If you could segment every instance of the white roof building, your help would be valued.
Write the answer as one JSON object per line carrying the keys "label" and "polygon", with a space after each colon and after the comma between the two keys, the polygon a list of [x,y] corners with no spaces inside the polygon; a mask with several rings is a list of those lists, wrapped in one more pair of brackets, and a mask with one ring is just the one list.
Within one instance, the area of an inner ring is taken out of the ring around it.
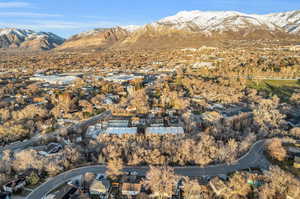
{"label": "white roof building", "polygon": [[192,68],[196,69],[199,68],[207,67],[208,68],[214,68],[214,63],[212,62],[196,62],[198,63],[194,63],[192,66]]}
{"label": "white roof building", "polygon": [[37,74],[37,75],[34,76],[30,78],[30,80],[35,81],[39,81],[48,82],[50,84],[55,84],[62,85],[71,84],[77,80],[79,78],[75,76],[62,76],[52,75],[46,76]]}
{"label": "white roof building", "polygon": [[104,80],[109,81],[111,81],[117,83],[121,83],[130,81],[135,79],[144,78],[143,76],[137,76],[132,74],[126,75],[128,74],[118,74],[120,75],[115,75],[104,77]]}
{"label": "white roof building", "polygon": [[101,124],[97,124],[93,126],[89,126],[86,133],[86,136],[91,137],[91,138],[96,139],[99,134],[102,133],[102,128]]}
{"label": "white roof building", "polygon": [[105,132],[108,134],[120,135],[129,134],[136,134],[137,132],[137,127],[110,127],[108,128],[107,128]]}
{"label": "white roof building", "polygon": [[108,126],[111,127],[128,127],[129,125],[129,120],[109,120],[108,122]]}
{"label": "white roof building", "polygon": [[145,134],[184,134],[184,129],[181,127],[148,127],[145,132],[147,133]]}

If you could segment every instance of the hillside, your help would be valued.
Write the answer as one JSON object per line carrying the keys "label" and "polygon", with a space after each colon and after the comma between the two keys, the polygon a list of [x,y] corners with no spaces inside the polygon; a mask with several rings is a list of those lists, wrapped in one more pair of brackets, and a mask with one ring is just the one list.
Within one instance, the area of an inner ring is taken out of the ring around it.
{"label": "hillside", "polygon": [[110,28],[96,29],[91,31],[85,32],[75,35],[69,39],[62,45],[57,48],[59,50],[68,49],[89,48],[106,48],[111,46],[118,42],[122,41],[123,40],[130,34],[129,31],[119,27],[114,27],[116,28]]}
{"label": "hillside", "polygon": [[46,32],[36,32],[32,30],[21,29],[11,28],[7,28],[5,29],[0,29],[0,48],[5,49],[20,49],[41,50],[48,50],[52,49],[56,47],[64,42],[64,39],[52,33]]}

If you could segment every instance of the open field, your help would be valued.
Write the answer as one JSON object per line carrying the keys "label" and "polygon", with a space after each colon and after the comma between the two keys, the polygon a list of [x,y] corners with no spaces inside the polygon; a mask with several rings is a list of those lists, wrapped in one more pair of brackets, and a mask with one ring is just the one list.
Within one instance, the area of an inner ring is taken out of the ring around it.
{"label": "open field", "polygon": [[288,102],[290,97],[295,93],[296,93],[300,92],[300,81],[298,80],[264,80],[260,81],[250,81],[249,83],[250,87],[256,89],[256,90],[266,92],[266,93],[268,96],[272,96],[277,95],[282,101],[287,102]]}

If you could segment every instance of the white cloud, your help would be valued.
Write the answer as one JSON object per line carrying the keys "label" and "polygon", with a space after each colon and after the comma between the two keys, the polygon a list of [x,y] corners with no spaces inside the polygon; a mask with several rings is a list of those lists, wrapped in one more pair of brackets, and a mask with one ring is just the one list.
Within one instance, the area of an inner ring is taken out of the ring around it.
{"label": "white cloud", "polygon": [[5,17],[61,17],[64,15],[56,14],[41,13],[25,12],[0,12],[0,16]]}
{"label": "white cloud", "polygon": [[20,20],[16,22],[14,22],[0,21],[0,27],[5,28],[14,28],[29,29],[37,31],[47,31],[55,33],[65,37],[66,38],[72,35],[97,28],[108,28],[117,26],[121,26],[122,27],[127,25],[129,24],[123,24],[115,22],[107,21],[98,21],[80,22],[74,21],[52,20],[26,20],[20,21]]}
{"label": "white cloud", "polygon": [[84,29],[91,28],[112,27],[118,25],[118,23],[111,22],[107,21],[84,22],[65,21],[55,20],[32,20],[32,21],[25,23],[27,22],[20,23],[16,23],[0,22],[0,26],[5,27],[25,28],[26,29],[45,30],[49,29],[56,30],[67,30]]}
{"label": "white cloud", "polygon": [[21,8],[28,7],[32,4],[25,2],[0,2],[0,8]]}

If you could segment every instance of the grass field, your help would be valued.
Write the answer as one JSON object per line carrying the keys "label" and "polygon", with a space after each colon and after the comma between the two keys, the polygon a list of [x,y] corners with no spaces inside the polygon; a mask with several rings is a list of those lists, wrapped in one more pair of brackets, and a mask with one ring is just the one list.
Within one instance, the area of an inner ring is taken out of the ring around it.
{"label": "grass field", "polygon": [[293,93],[298,92],[300,91],[300,81],[294,80],[262,80],[260,81],[250,81],[249,83],[249,87],[253,88],[259,91],[263,91],[265,92],[270,96],[272,96],[277,95],[282,101],[287,102],[288,102]]}

